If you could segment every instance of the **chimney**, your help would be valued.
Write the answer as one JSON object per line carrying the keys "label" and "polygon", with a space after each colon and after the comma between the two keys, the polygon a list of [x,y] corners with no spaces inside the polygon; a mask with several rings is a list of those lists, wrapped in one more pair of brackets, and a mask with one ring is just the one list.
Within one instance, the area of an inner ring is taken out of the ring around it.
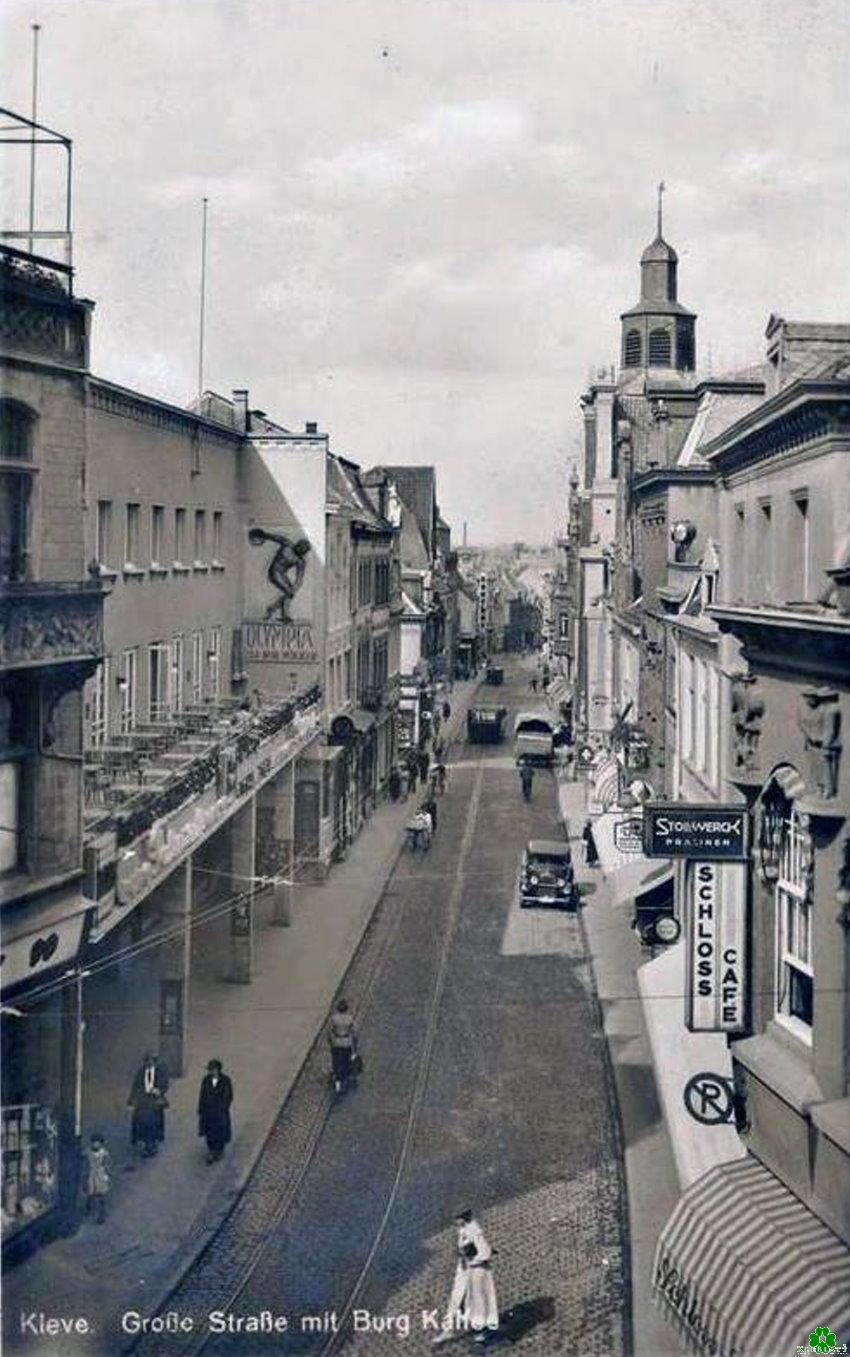
{"label": "chimney", "polygon": [[248,399],[249,393],[247,389],[234,389],[232,393],[234,428],[241,433],[248,433],[250,426],[250,419],[248,407]]}
{"label": "chimney", "polygon": [[307,421],[305,424],[305,433],[308,435],[318,435],[318,424],[314,421]]}

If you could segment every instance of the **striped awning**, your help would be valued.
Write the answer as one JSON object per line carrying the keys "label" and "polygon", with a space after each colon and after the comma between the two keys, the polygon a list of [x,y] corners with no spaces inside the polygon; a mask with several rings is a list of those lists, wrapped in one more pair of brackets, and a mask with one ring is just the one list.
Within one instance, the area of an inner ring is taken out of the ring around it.
{"label": "striped awning", "polygon": [[693,1351],[724,1357],[776,1357],[807,1345],[813,1329],[826,1326],[836,1335],[838,1344],[850,1341],[850,1249],[765,1167],[750,1156],[713,1168],[684,1194],[662,1232],[656,1251],[653,1281],[654,1298]]}
{"label": "striped awning", "polygon": [[614,755],[610,753],[604,756],[602,760],[594,769],[594,795],[605,811],[620,799],[622,784],[622,767]]}

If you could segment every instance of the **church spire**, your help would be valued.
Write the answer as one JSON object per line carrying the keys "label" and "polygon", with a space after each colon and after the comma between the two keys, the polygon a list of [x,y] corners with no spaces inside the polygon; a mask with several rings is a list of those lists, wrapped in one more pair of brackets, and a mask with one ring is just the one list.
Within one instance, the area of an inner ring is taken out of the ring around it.
{"label": "church spire", "polygon": [[666,189],[666,186],[662,179],[658,185],[657,225],[657,239],[663,239],[662,224],[662,196]]}

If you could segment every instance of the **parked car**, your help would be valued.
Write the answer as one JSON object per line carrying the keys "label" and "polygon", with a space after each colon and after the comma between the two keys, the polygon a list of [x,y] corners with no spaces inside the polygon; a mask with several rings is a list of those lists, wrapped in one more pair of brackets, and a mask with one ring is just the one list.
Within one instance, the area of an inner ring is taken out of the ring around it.
{"label": "parked car", "polygon": [[495,686],[501,686],[504,682],[504,668],[492,665],[487,667],[485,680],[488,685]]}
{"label": "parked car", "polygon": [[554,738],[556,723],[550,714],[544,711],[525,711],[517,714],[514,722],[515,754],[518,764],[526,763],[536,766],[550,767],[554,761]]}
{"label": "parked car", "polygon": [[519,886],[520,905],[524,908],[533,905],[551,904],[564,909],[574,909],[578,906],[579,896],[569,844],[562,841],[530,840],[522,855]]}

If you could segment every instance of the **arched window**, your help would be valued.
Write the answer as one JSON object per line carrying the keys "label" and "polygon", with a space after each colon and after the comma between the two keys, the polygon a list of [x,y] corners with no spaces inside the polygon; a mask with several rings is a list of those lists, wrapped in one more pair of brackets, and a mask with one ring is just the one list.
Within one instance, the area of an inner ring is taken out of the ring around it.
{"label": "arched window", "polygon": [[624,367],[640,367],[642,360],[642,342],[640,333],[636,328],[626,332],[624,347]]}
{"label": "arched window", "polygon": [[680,325],[677,334],[677,368],[685,370],[694,370],[694,339],[693,330],[688,325]]}
{"label": "arched window", "polygon": [[649,333],[649,366],[671,366],[671,342],[669,333],[662,329],[655,329]]}
{"label": "arched window", "polygon": [[0,405],[0,581],[11,582],[26,580],[28,573],[29,504],[33,467],[33,437],[36,418],[31,411],[13,401],[2,401]]}

